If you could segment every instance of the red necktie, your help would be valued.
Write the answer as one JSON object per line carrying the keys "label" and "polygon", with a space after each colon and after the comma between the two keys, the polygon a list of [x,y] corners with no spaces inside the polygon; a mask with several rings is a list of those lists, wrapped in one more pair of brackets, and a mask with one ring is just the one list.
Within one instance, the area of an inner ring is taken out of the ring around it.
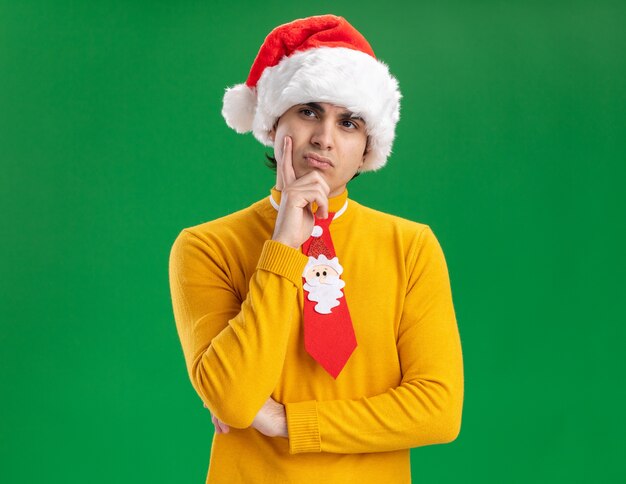
{"label": "red necktie", "polygon": [[336,214],[330,211],[327,219],[316,219],[312,235],[302,246],[302,252],[310,258],[303,274],[304,296],[304,333],[305,349],[333,378],[337,378],[357,345],[348,307],[343,290],[345,283],[340,277],[343,270],[336,255],[329,229],[330,223]]}

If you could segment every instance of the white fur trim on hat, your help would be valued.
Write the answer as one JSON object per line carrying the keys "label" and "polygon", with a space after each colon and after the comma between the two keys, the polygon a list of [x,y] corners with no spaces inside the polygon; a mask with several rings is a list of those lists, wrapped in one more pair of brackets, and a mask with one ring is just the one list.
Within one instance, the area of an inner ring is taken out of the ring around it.
{"label": "white fur trim on hat", "polygon": [[275,66],[266,68],[257,83],[256,90],[242,84],[226,90],[222,113],[228,125],[240,133],[252,130],[255,137],[266,146],[274,146],[269,134],[277,119],[292,106],[309,102],[325,102],[344,107],[363,118],[366,123],[366,131],[370,138],[370,147],[360,171],[374,171],[384,166],[390,153],[395,135],[395,127],[399,119],[399,107],[401,96],[397,81],[390,73],[386,64],[361,51],[340,47],[319,47],[296,52],[284,58]]}
{"label": "white fur trim on hat", "polygon": [[251,132],[256,109],[256,94],[254,88],[250,88],[245,84],[239,84],[227,89],[224,95],[222,114],[226,121],[227,125],[239,133]]}

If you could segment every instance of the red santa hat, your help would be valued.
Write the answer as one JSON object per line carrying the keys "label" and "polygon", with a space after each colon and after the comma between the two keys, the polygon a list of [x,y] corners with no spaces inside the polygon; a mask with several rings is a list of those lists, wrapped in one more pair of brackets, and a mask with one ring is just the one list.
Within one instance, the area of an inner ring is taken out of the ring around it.
{"label": "red santa hat", "polygon": [[255,59],[246,82],[226,89],[222,112],[228,126],[240,133],[252,131],[255,137],[266,146],[274,146],[269,134],[279,116],[294,105],[312,102],[324,102],[342,106],[360,116],[365,120],[370,143],[361,171],[372,171],[384,166],[390,153],[395,135],[395,127],[399,117],[399,107],[401,96],[397,81],[389,72],[388,66],[376,58],[371,47],[365,38],[343,18],[335,15],[322,15],[300,19],[278,26],[268,34]]}

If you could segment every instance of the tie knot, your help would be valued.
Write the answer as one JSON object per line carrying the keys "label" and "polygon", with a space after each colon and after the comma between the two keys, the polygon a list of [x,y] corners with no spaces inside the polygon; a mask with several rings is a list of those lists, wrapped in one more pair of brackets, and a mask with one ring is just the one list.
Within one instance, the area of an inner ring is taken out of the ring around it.
{"label": "tie knot", "polygon": [[323,228],[327,228],[330,224],[334,217],[335,213],[333,212],[329,212],[328,217],[325,219],[318,218],[316,214],[314,217],[315,222],[315,225],[319,226]]}

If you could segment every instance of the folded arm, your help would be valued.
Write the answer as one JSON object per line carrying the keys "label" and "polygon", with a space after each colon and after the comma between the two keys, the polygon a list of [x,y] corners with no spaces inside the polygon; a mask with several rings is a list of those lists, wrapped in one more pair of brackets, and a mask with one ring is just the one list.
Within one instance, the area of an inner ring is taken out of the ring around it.
{"label": "folded arm", "polygon": [[463,397],[463,369],[461,345],[453,305],[447,266],[441,248],[430,227],[421,231],[414,244],[410,275],[397,342],[403,378],[400,385],[381,394],[352,400],[305,401],[285,404],[291,453],[311,452],[357,453],[389,451],[453,441],[460,432]]}
{"label": "folded arm", "polygon": [[297,289],[307,258],[297,250],[271,240],[265,242],[256,268],[250,280],[248,294],[242,303],[233,286],[227,265],[215,248],[207,241],[184,229],[174,243],[170,255],[170,286],[176,323],[192,385],[205,403],[219,420],[235,428],[248,428],[276,386],[282,371],[288,338],[294,323]]}

